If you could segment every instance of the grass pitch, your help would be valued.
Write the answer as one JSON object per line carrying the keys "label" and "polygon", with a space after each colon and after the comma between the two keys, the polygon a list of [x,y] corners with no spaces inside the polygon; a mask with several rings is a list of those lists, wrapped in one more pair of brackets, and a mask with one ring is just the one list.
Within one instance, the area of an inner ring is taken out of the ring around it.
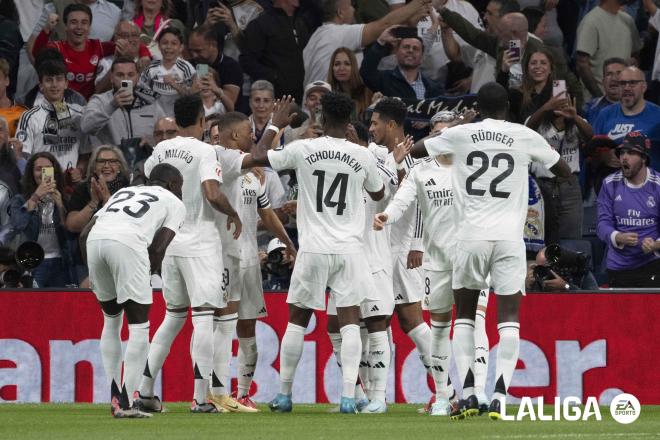
{"label": "grass pitch", "polygon": [[[660,406],[643,406],[640,418],[630,425],[622,425],[612,420],[608,407],[601,407],[602,421],[570,422],[565,421],[533,422],[527,419],[523,422],[494,422],[483,416],[453,422],[445,418],[430,417],[416,412],[420,405],[389,405],[387,415],[345,415],[328,413],[329,405],[295,405],[292,414],[272,414],[264,405],[260,405],[261,414],[191,414],[184,403],[168,403],[166,414],[156,414],[152,419],[126,420],[115,420],[110,415],[109,405],[75,404],[0,404],[0,439],[76,440],[105,439],[143,439],[147,440],[240,438],[255,439],[335,439],[344,440],[383,439],[416,440],[425,438],[470,439],[623,439],[628,440],[660,438]],[[507,413],[514,414],[514,408],[510,406]],[[545,414],[552,413],[549,406]]]}

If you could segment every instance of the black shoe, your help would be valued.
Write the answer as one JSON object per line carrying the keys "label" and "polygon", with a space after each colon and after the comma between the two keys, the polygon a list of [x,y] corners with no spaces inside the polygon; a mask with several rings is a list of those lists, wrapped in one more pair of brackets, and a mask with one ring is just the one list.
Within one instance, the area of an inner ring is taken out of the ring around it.
{"label": "black shoe", "polygon": [[492,400],[488,408],[488,414],[490,419],[495,421],[501,419],[501,403],[499,399],[495,399],[493,400]]}
{"label": "black shoe", "polygon": [[467,399],[463,399],[459,400],[458,405],[456,409],[450,413],[450,420],[459,420],[479,414],[479,405],[477,397],[474,395],[470,395]]}
{"label": "black shoe", "polygon": [[479,405],[479,416],[489,412],[489,405],[488,405],[484,403]]}

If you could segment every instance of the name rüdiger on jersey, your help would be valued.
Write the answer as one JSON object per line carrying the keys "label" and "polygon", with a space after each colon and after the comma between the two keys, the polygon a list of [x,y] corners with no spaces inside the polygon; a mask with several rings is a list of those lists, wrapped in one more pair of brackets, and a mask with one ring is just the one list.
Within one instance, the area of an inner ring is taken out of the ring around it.
{"label": "name r\u00fcdiger on jersey", "polygon": [[488,141],[494,141],[502,143],[509,147],[512,147],[514,139],[507,135],[499,132],[490,131],[482,130],[478,130],[477,133],[471,135],[470,137],[473,143]]}

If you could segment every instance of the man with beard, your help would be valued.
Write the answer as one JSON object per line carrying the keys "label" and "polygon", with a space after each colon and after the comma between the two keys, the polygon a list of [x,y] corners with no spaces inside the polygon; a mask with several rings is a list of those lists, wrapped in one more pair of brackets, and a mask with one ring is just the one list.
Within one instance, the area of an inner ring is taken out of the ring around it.
{"label": "man with beard", "polygon": [[594,135],[605,134],[619,145],[628,133],[635,131],[640,132],[651,140],[652,146],[648,154],[654,167],[660,166],[660,107],[643,99],[647,86],[644,73],[636,67],[631,66],[624,69],[619,76],[619,83],[621,91],[621,99],[619,104],[610,106],[601,111],[593,126]]}
{"label": "man with beard", "polygon": [[608,58],[603,65],[603,88],[606,93],[602,96],[591,99],[584,107],[582,113],[590,124],[593,125],[601,110],[610,105],[619,102],[621,95],[621,89],[618,80],[620,74],[627,64],[622,58]]}
{"label": "man with beard", "polygon": [[640,132],[630,132],[616,149],[616,153],[621,163],[621,170],[605,179],[598,198],[598,221],[597,236],[608,244],[607,265],[609,287],[660,287],[660,227],[660,212],[658,208],[660,197],[660,175],[648,166],[650,158],[650,140]]}

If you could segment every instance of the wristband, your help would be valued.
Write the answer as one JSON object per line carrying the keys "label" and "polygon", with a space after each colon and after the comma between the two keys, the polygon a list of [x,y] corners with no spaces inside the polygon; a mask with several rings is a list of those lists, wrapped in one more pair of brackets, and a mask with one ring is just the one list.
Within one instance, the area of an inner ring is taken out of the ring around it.
{"label": "wristband", "polygon": [[266,129],[264,132],[264,133],[269,130],[270,130],[274,131],[275,135],[279,134],[280,129],[276,126],[272,124],[270,124]]}
{"label": "wristband", "polygon": [[405,157],[404,160],[401,162],[399,164],[398,162],[396,167],[397,171],[406,170]]}

